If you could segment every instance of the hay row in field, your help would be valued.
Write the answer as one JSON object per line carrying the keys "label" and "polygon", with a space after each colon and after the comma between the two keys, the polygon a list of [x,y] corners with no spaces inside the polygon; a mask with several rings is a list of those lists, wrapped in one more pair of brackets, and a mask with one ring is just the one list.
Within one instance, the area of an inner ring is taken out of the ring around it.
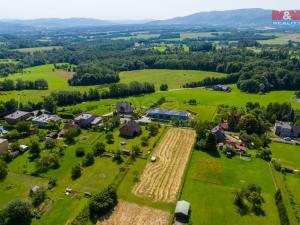
{"label": "hay row in field", "polygon": [[168,225],[169,213],[161,210],[137,205],[137,204],[120,201],[117,206],[114,210],[113,212],[108,218],[104,218],[98,221],[96,225]]}
{"label": "hay row in field", "polygon": [[171,202],[175,202],[176,200],[177,194],[180,188],[181,181],[184,174],[185,168],[196,136],[195,131],[188,129],[170,128],[156,149],[153,155],[157,157],[158,161],[154,163],[148,163],[141,177],[140,182],[136,184],[133,190],[134,194],[141,197],[146,197],[156,200],[154,201]]}

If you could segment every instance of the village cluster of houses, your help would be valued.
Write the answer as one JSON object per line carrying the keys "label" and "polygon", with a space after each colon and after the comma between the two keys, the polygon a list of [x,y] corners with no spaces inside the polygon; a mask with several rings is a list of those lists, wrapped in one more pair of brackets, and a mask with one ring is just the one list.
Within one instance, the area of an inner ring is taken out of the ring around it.
{"label": "village cluster of houses", "polygon": [[[119,130],[119,136],[126,138],[132,138],[138,136],[142,133],[142,129],[140,125],[141,122],[151,122],[151,119],[168,120],[178,119],[179,120],[188,120],[191,114],[187,111],[171,110],[165,110],[157,108],[148,110],[145,114],[146,120],[142,120],[135,118],[134,108],[131,102],[116,102],[116,110],[112,113],[108,114],[108,116],[98,117],[90,113],[82,113],[76,117],[71,121],[65,123],[62,129],[58,132],[54,131],[47,134],[46,137],[54,139],[57,138],[63,138],[67,130],[71,129],[80,130],[80,128],[88,128],[94,126],[101,125],[105,119],[108,120],[114,115],[118,115],[122,118],[123,124]],[[31,121],[32,124],[40,128],[46,128],[51,121],[55,122],[57,124],[62,124],[62,118],[55,114],[48,114],[44,113],[40,115],[36,112],[17,111],[4,117],[5,121],[10,125],[14,125],[21,121]],[[9,144],[7,139],[0,139],[0,152],[7,152]],[[8,133],[6,132],[1,125],[2,134]],[[15,157],[24,152],[20,152],[18,153],[13,153]],[[28,148],[28,147],[23,149],[25,152]]]}

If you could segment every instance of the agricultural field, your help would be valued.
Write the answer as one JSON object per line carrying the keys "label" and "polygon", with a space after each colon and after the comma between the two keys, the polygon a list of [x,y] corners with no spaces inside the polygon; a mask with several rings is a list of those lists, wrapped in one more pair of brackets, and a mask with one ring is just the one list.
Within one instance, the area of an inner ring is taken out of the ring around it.
{"label": "agricultural field", "polygon": [[[223,155],[211,155],[205,152],[198,151],[194,151],[191,160],[183,188],[181,198],[190,202],[192,206],[190,223],[200,225],[230,225],[234,224],[245,225],[280,225],[274,198],[275,188],[268,163],[260,159],[252,157],[251,161],[240,160],[239,156],[229,159]],[[265,216],[246,215],[242,216],[238,213],[234,203],[234,192],[239,189],[253,183],[259,185],[262,189],[262,195],[265,201],[262,208],[265,212]]]}
{"label": "agricultural field", "polygon": [[118,225],[122,224],[131,225],[168,225],[169,217],[169,213],[167,212],[162,211],[158,209],[151,208],[137,205],[137,204],[121,201],[120,201],[109,217],[105,219],[99,220],[96,225]]}
{"label": "agricultural field", "polygon": [[190,32],[182,32],[184,33],[180,33],[180,38],[181,40],[188,39],[194,39],[208,37],[213,37],[214,35],[210,32],[192,32],[194,33]]}
{"label": "agricultural field", "polygon": [[180,88],[185,84],[191,82],[199,81],[209,77],[221,77],[225,76],[225,74],[213,72],[200,71],[190,70],[136,70],[138,71],[120,72],[120,83],[128,83],[132,81],[146,82],[150,82],[154,84],[158,91],[161,84],[168,84],[169,89],[176,89]]}
{"label": "agricultural field", "polygon": [[29,53],[41,51],[50,51],[55,49],[59,49],[63,47],[59,46],[48,46],[46,47],[40,47],[28,48],[24,48],[16,49],[16,51],[17,51],[25,53]]}
{"label": "agricultural field", "polygon": [[34,80],[42,78],[48,81],[48,86],[49,86],[48,90],[34,90],[12,91],[0,92],[0,100],[8,100],[12,98],[24,103],[29,101],[33,101],[37,102],[41,100],[43,96],[48,96],[52,91],[67,90],[75,90],[82,91],[87,90],[94,86],[89,86],[83,87],[79,86],[73,87],[74,86],[69,86],[68,81],[69,78],[72,77],[73,73],[62,70],[54,70],[54,65],[41,65],[43,66],[38,66],[25,69],[23,73],[13,74],[5,78],[0,78],[0,81],[7,79],[18,80],[16,79],[30,80]]}
{"label": "agricultural field", "polygon": [[179,191],[185,170],[195,138],[195,131],[187,129],[171,128],[167,132],[158,146],[152,155],[158,158],[156,163],[149,162],[146,167],[139,181],[135,186],[133,190],[133,193],[140,196],[163,202],[175,202]]}

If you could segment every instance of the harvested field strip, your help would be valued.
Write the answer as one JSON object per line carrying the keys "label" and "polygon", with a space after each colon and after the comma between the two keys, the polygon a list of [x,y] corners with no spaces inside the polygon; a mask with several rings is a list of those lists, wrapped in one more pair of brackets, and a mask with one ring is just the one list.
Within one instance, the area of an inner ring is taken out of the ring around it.
{"label": "harvested field strip", "polygon": [[166,134],[154,152],[154,156],[156,156],[158,161],[154,163],[148,163],[141,177],[140,182],[136,184],[132,192],[138,196],[150,198],[156,201],[167,202],[175,202],[180,186],[181,182],[193,143],[194,143],[195,133],[193,130],[187,129],[171,128]]}
{"label": "harvested field strip", "polygon": [[120,201],[117,206],[114,210],[113,212],[108,218],[104,218],[98,221],[96,225],[168,225],[169,213],[164,211],[147,207],[140,206],[136,204],[122,201]]}

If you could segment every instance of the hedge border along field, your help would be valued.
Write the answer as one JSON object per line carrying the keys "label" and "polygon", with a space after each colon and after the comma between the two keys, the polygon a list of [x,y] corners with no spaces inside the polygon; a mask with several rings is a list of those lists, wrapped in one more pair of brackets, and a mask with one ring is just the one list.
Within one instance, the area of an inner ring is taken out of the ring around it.
{"label": "hedge border along field", "polygon": [[169,213],[161,210],[143,206],[139,206],[139,205],[133,203],[129,203],[124,201],[120,201],[114,210],[111,215],[108,216],[108,218],[102,218],[102,219],[98,221],[96,225],[121,225],[119,224],[128,225],[168,225]]}
{"label": "hedge border along field", "polygon": [[170,128],[167,132],[157,148],[156,149],[153,155],[157,157],[157,162],[153,163],[149,161],[138,183],[134,186],[133,193],[138,196],[150,198],[156,201],[165,202],[175,202],[185,170],[186,165],[188,161],[196,135],[195,131],[190,129]]}

